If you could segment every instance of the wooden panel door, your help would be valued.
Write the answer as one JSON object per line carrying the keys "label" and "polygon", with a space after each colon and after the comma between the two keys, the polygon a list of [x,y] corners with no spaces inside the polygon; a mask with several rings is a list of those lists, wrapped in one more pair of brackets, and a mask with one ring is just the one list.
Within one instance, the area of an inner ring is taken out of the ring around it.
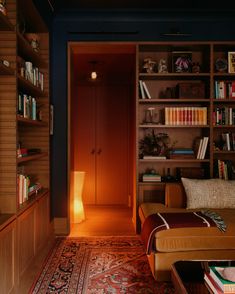
{"label": "wooden panel door", "polygon": [[83,194],[83,204],[96,204],[96,168],[95,149],[96,131],[95,127],[96,123],[95,96],[95,90],[93,86],[88,85],[79,85],[79,86],[74,97],[73,110],[73,130],[72,137],[73,135],[74,155],[74,171],[84,171],[86,172],[85,176]]}
{"label": "wooden panel door", "polygon": [[96,143],[97,149],[97,170],[96,174],[97,180],[97,204],[109,204],[128,205],[128,102],[129,100],[128,87],[120,84],[115,84],[113,85],[106,85],[97,87],[97,139]]}
{"label": "wooden panel door", "polygon": [[84,204],[118,204],[127,205],[128,201],[128,111],[128,87],[118,85],[114,86],[100,85],[91,86],[79,85],[76,92],[73,105],[73,125],[74,163],[74,170],[86,171],[84,184],[83,199]]}

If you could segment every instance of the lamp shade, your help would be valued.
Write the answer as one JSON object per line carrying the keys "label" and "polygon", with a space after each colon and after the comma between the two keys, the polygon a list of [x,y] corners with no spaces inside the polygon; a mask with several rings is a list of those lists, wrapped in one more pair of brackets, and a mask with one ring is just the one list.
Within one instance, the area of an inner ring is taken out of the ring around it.
{"label": "lamp shade", "polygon": [[84,209],[82,199],[82,195],[84,183],[85,173],[84,171],[74,171],[74,193],[73,197],[74,201],[73,200],[74,215],[73,219],[74,223],[79,223],[85,219]]}

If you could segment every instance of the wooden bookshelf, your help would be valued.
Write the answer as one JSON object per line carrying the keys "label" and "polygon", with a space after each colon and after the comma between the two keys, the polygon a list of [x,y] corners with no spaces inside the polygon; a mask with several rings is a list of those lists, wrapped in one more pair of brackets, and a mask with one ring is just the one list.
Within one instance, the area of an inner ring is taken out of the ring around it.
{"label": "wooden bookshelf", "polygon": [[[230,151],[222,150],[214,151],[214,145],[223,132],[235,133],[235,123],[218,125],[213,122],[215,108],[221,108],[225,107],[233,109],[235,118],[235,99],[224,97],[224,99],[218,99],[215,95],[215,81],[235,81],[235,74],[226,72],[218,72],[215,65],[218,58],[222,58],[226,59],[229,51],[235,51],[235,42],[147,42],[140,42],[137,47],[138,54],[136,68],[138,79],[136,82],[136,120],[137,134],[136,138],[137,152],[137,179],[141,179],[143,173],[148,169],[154,169],[163,177],[166,173],[166,169],[170,167],[171,175],[176,176],[176,169],[179,167],[196,167],[205,169],[205,177],[212,178],[218,176],[215,167],[216,160],[231,160],[235,166],[235,145]],[[183,158],[175,159],[142,159],[139,153],[139,142],[143,139],[145,135],[153,131],[157,134],[160,133],[167,133],[170,139],[169,146],[176,141],[174,148],[193,148],[196,139],[207,136],[209,139],[206,155],[204,159],[198,159],[194,158],[190,159]],[[206,107],[207,111],[207,124],[203,125],[187,123],[173,125],[165,124],[164,109],[171,106],[176,108],[181,107]],[[173,63],[173,51],[184,51],[191,52],[191,61],[200,65],[199,72],[193,72],[190,68],[189,72],[175,72],[175,66]],[[178,89],[179,83],[203,83],[205,91],[204,96],[198,97],[187,97],[181,98]],[[147,72],[143,67],[146,58],[150,58],[156,62],[155,66],[152,72]],[[168,72],[158,73],[158,64],[161,59],[165,59]],[[142,97],[142,93],[140,89],[139,80],[144,81],[150,94],[151,98],[145,92],[145,97]],[[153,123],[146,122],[146,111],[151,108],[154,113],[154,119]],[[143,201],[143,196],[137,196],[137,208],[139,201]],[[144,184],[140,181],[137,181],[137,191],[139,191],[139,186]],[[167,88],[173,89],[173,92],[166,91]],[[163,183],[155,183],[155,185],[159,185]],[[176,95],[171,97],[169,93],[173,95]]]}
{"label": "wooden bookshelf", "polygon": [[[49,235],[53,236],[50,226],[50,172],[49,159],[50,155],[49,136],[49,33],[40,15],[31,0],[6,0],[7,16],[0,13],[0,125],[0,250],[0,263],[8,274],[7,279],[4,274],[0,274],[1,289],[5,293],[17,292],[17,287],[23,274],[34,258],[48,241]],[[19,115],[18,109],[19,92],[34,97],[41,112],[42,121],[25,118]],[[19,75],[19,68],[17,67],[18,57],[30,62],[39,69],[43,76],[43,91]],[[31,196],[23,204],[19,206],[18,175],[21,171],[43,187],[41,191]],[[27,21],[27,30],[40,35],[40,52],[35,52],[19,31],[18,20],[19,15]],[[39,149],[41,153],[22,158],[17,158],[17,150],[20,142],[22,148]],[[6,67],[1,60],[7,60],[11,66]]]}

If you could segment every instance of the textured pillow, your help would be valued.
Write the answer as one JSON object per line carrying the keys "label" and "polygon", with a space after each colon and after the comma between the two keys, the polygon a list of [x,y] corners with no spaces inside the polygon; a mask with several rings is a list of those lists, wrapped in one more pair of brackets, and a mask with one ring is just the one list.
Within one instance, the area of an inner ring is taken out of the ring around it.
{"label": "textured pillow", "polygon": [[186,193],[187,199],[187,208],[193,209],[198,208],[235,208],[235,181],[227,181],[219,179],[207,179],[209,180],[181,178]]}

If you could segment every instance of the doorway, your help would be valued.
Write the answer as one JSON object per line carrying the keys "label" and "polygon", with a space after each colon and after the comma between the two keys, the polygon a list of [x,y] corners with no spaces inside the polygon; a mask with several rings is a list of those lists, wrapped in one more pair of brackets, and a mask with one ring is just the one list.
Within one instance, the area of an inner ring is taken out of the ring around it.
{"label": "doorway", "polygon": [[[86,217],[86,209],[89,219],[104,208],[103,211],[113,211],[113,216],[118,219],[117,209],[132,212],[135,187],[135,107],[135,46],[131,44],[79,43],[69,43],[69,105],[68,109],[69,123],[69,151],[68,166],[70,176],[75,171],[81,171],[85,172],[82,198]],[[73,182],[71,177],[69,181],[70,197],[70,211],[72,216],[73,212]],[[97,75],[96,79],[91,78],[91,71],[95,71]],[[73,223],[73,218],[71,217],[69,222]],[[129,213],[131,220],[133,213]]]}

